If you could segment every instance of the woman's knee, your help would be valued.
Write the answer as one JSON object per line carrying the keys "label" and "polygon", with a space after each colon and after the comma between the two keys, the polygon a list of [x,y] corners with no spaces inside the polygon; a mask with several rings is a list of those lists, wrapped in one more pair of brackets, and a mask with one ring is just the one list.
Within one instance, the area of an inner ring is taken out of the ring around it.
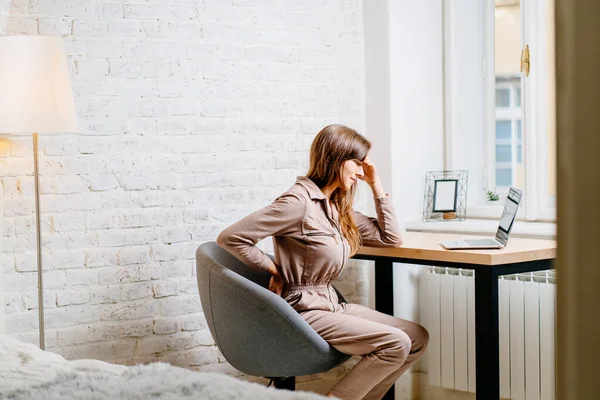
{"label": "woman's knee", "polygon": [[429,337],[430,339],[429,332],[423,326],[419,324],[415,324],[414,335],[412,339],[413,343],[413,347],[412,352],[420,352],[424,351],[427,347],[429,342]]}
{"label": "woman's knee", "polygon": [[402,365],[406,360],[411,351],[412,343],[411,339],[404,331],[398,330],[391,337],[390,344],[384,352],[388,361],[396,363]]}

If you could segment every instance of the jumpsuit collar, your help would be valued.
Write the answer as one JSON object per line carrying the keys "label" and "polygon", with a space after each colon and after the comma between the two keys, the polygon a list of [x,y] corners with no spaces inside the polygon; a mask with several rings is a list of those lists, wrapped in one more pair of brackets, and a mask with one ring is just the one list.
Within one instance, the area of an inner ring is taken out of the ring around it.
{"label": "jumpsuit collar", "polygon": [[305,176],[298,176],[296,182],[305,188],[309,194],[312,200],[324,200],[328,198],[325,195],[317,185],[310,179]]}
{"label": "jumpsuit collar", "polygon": [[311,179],[304,176],[298,176],[296,182],[305,188],[309,194],[311,200],[327,200],[323,204],[327,216],[330,220],[332,224],[336,226],[339,229],[338,215],[337,212],[334,214],[333,208],[328,200],[329,200],[327,197],[321,190]]}

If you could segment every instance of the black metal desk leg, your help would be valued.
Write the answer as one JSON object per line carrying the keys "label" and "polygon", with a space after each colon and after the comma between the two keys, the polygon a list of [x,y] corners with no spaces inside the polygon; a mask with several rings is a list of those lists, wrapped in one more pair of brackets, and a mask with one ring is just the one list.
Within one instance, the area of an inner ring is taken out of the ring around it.
{"label": "black metal desk leg", "polygon": [[481,400],[490,400],[499,399],[499,337],[498,302],[498,271],[493,267],[484,267],[475,270],[475,303],[476,359],[476,399]]}
{"label": "black metal desk leg", "polygon": [[393,262],[389,261],[375,261],[375,306],[376,310],[389,315],[393,315],[394,311],[393,294]]}
{"label": "black metal desk leg", "polygon": [[[393,315],[394,311],[393,292],[393,261],[375,261],[375,307],[377,311],[390,315]],[[395,396],[395,386],[393,385],[383,397],[382,400],[394,400]]]}

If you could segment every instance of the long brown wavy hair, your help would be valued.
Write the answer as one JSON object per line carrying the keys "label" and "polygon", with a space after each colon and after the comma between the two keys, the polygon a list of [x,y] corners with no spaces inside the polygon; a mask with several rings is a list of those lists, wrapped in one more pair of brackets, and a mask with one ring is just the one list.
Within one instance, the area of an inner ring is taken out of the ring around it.
{"label": "long brown wavy hair", "polygon": [[318,133],[312,143],[310,150],[310,167],[306,176],[310,179],[321,189],[332,186],[337,186],[330,198],[331,203],[336,205],[339,215],[339,220],[342,234],[349,241],[352,256],[356,253],[361,244],[361,239],[352,214],[352,208],[358,186],[354,184],[350,190],[346,191],[341,179],[342,166],[345,161],[356,159],[363,161],[371,148],[371,144],[368,140],[351,128],[341,125],[328,125]]}

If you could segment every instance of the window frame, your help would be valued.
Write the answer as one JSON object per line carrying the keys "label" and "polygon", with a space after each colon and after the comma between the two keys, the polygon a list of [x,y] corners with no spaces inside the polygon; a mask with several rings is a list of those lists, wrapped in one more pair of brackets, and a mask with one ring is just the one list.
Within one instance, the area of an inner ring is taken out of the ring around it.
{"label": "window frame", "polygon": [[[548,191],[546,102],[540,103],[536,99],[546,99],[546,68],[536,68],[538,60],[546,60],[545,13],[549,11],[545,0],[521,0],[521,48],[528,44],[530,49],[531,69],[529,76],[525,78],[525,73],[521,71],[521,123],[523,154],[522,162],[525,170],[524,199],[517,215],[518,220],[555,222],[556,218],[556,207],[552,208],[553,196],[542,196]],[[483,32],[482,66],[483,90],[483,128],[485,132],[485,153],[483,179],[483,184],[477,183],[476,187],[483,187],[483,191],[487,193],[488,188],[495,188],[496,139],[496,80],[494,68],[495,44],[495,0],[484,1],[481,28]],[[458,144],[460,140],[459,127],[453,114],[453,103],[460,102],[456,75],[461,60],[460,52],[456,50],[458,12],[464,10],[455,0],[446,0],[444,4],[444,56],[445,100],[445,160],[444,165],[446,169],[460,169]],[[468,205],[468,216],[472,218],[498,218],[502,211],[505,196],[501,195],[500,200],[491,202],[486,200],[480,205]],[[511,132],[516,139],[516,128],[511,121]]]}

